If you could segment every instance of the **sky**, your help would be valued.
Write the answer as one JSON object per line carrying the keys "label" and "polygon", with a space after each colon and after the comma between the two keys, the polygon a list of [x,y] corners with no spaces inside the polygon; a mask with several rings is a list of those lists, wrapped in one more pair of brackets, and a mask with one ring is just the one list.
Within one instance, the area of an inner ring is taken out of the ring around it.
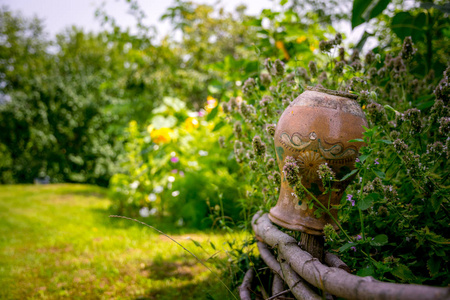
{"label": "sky", "polygon": [[[19,11],[26,17],[31,17],[36,16],[44,20],[45,29],[52,37],[66,28],[75,25],[83,28],[87,31],[99,31],[101,28],[100,21],[96,20],[94,15],[96,9],[105,3],[106,11],[110,14],[115,17],[120,27],[128,27],[132,28],[135,23],[133,17],[127,13],[128,7],[125,0],[0,0],[0,6],[7,6],[14,11]],[[160,22],[159,18],[163,15],[167,8],[173,4],[174,0],[139,0],[139,4],[147,15],[146,24],[156,25],[161,36],[170,32],[170,27],[168,22]],[[222,0],[221,4],[227,11],[231,11],[240,4],[245,3],[247,6],[247,13],[257,15],[265,8],[273,8],[276,1],[264,0]],[[196,3],[203,3],[212,5],[216,7],[218,0],[195,0]]]}

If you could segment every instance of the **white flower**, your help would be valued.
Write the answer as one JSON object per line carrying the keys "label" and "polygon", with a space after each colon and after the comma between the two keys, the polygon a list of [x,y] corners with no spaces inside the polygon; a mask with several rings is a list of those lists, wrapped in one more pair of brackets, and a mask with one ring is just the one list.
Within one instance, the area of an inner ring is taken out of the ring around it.
{"label": "white flower", "polygon": [[176,197],[181,193],[178,191],[174,191],[173,193],[172,191],[172,196],[175,197]]}
{"label": "white flower", "polygon": [[158,194],[159,193],[160,193],[165,189],[161,186],[156,186],[153,190],[153,192]]}
{"label": "white flower", "polygon": [[156,201],[157,197],[155,193],[150,193],[148,196],[148,200],[151,201],[151,202]]}
{"label": "white flower", "polygon": [[197,153],[201,156],[207,156],[208,154],[208,152],[203,150],[201,150]]}
{"label": "white flower", "polygon": [[134,182],[130,184],[130,188],[133,189],[137,189],[137,188],[139,185],[140,184],[139,181],[134,181]]}
{"label": "white flower", "polygon": [[157,211],[157,208],[152,208],[149,212],[150,215],[155,215]]}
{"label": "white flower", "polygon": [[168,179],[169,182],[174,182],[175,181],[175,177],[173,176],[169,176]]}
{"label": "white flower", "polygon": [[149,211],[148,207],[144,207],[140,209],[139,212],[140,216],[145,218],[149,216],[150,214],[150,209]]}

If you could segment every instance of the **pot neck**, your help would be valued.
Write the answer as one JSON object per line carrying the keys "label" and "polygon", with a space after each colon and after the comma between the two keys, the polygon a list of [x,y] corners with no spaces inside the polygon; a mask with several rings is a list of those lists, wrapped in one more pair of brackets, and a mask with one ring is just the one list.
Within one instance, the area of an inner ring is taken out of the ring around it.
{"label": "pot neck", "polygon": [[358,95],[349,93],[347,92],[337,91],[324,88],[320,86],[308,86],[307,85],[306,90],[319,92],[324,93],[335,96],[343,97],[348,98],[355,100],[358,98]]}

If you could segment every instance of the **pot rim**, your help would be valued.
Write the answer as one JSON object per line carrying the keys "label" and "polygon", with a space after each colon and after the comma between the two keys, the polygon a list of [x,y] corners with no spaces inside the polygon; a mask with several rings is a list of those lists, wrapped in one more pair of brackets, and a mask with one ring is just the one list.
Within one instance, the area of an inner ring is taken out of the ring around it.
{"label": "pot rim", "polygon": [[308,86],[307,85],[306,90],[320,92],[325,93],[330,95],[343,97],[355,100],[358,98],[358,95],[349,93],[348,92],[338,91],[333,90],[324,88],[325,87],[317,86]]}

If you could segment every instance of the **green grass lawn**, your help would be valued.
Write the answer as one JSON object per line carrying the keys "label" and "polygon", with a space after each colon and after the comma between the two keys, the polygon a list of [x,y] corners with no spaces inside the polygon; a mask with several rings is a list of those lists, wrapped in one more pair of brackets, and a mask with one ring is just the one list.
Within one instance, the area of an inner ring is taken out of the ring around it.
{"label": "green grass lawn", "polygon": [[[0,299],[58,299],[62,298],[77,299],[229,299],[234,297],[217,281],[220,276],[209,271],[178,245],[151,229],[130,221],[110,218],[108,208],[110,203],[105,190],[98,187],[83,185],[63,184],[59,185],[20,185],[0,186]],[[170,229],[168,233],[177,241],[204,260],[216,252],[209,243],[212,242],[220,252],[217,257],[225,258],[223,247],[225,241],[231,237],[221,234]],[[200,243],[203,247],[198,247],[191,239]]]}

